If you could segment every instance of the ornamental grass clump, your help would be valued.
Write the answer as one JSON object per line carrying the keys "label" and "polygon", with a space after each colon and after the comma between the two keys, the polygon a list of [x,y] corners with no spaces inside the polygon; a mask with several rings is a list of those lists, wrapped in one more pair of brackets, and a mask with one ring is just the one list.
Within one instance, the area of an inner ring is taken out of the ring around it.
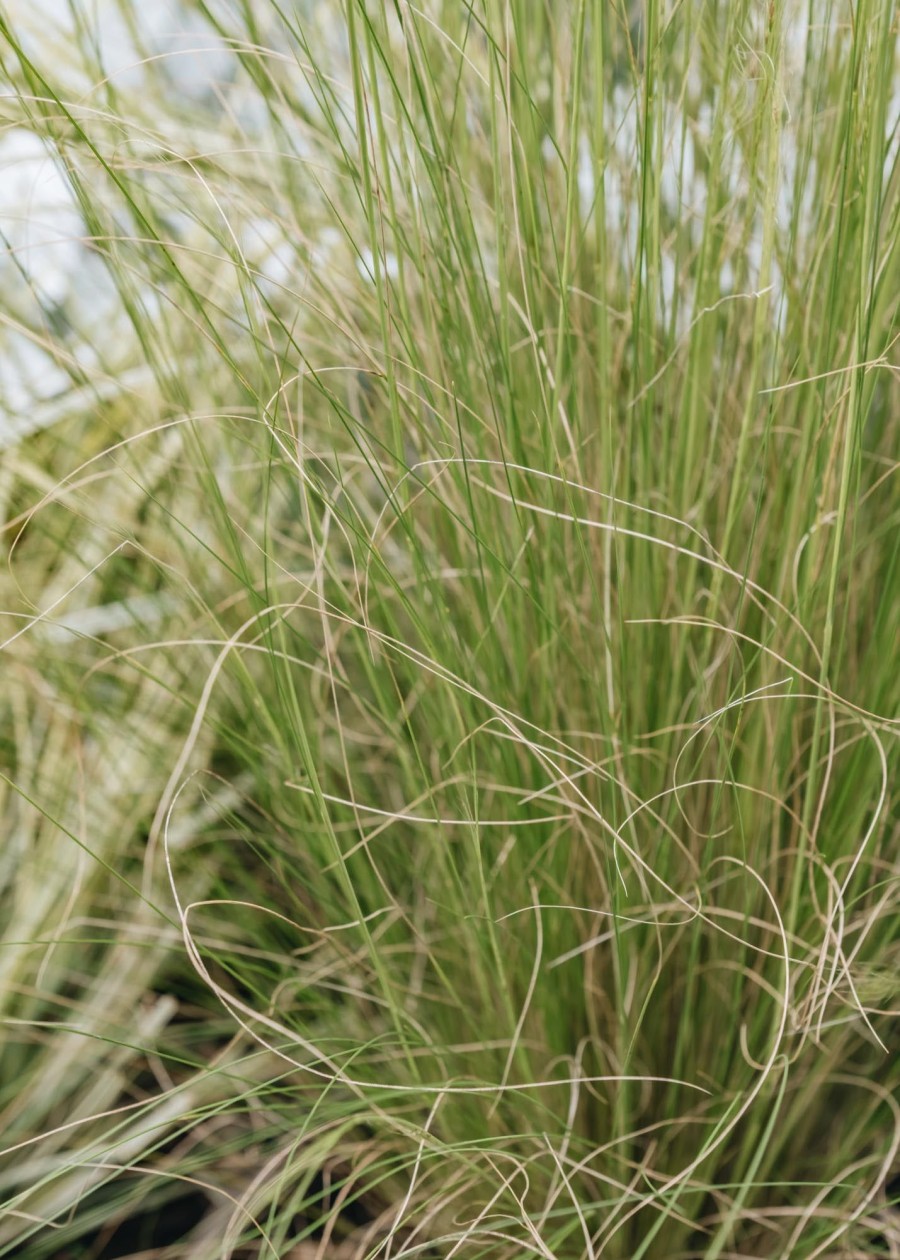
{"label": "ornamental grass clump", "polygon": [[0,939],[0,1257],[287,1260],[561,1260],[899,1255],[898,871],[898,294],[900,290],[900,87],[897,16],[888,0],[840,4],[567,0],[562,4],[184,0],[167,8],[10,3],[0,17],[2,596]]}

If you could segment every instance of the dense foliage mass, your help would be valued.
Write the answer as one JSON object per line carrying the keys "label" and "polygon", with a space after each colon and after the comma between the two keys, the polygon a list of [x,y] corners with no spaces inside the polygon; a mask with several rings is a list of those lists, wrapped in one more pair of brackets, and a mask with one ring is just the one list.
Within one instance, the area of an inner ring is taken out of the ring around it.
{"label": "dense foliage mass", "polygon": [[889,0],[802,5],[791,0],[519,0],[456,2],[185,0],[179,5],[13,3],[0,11],[2,675],[0,694],[0,1256],[55,1260],[139,1257],[253,1260],[843,1258],[900,1255],[896,1183],[900,1129],[897,753],[900,144],[897,14]]}

